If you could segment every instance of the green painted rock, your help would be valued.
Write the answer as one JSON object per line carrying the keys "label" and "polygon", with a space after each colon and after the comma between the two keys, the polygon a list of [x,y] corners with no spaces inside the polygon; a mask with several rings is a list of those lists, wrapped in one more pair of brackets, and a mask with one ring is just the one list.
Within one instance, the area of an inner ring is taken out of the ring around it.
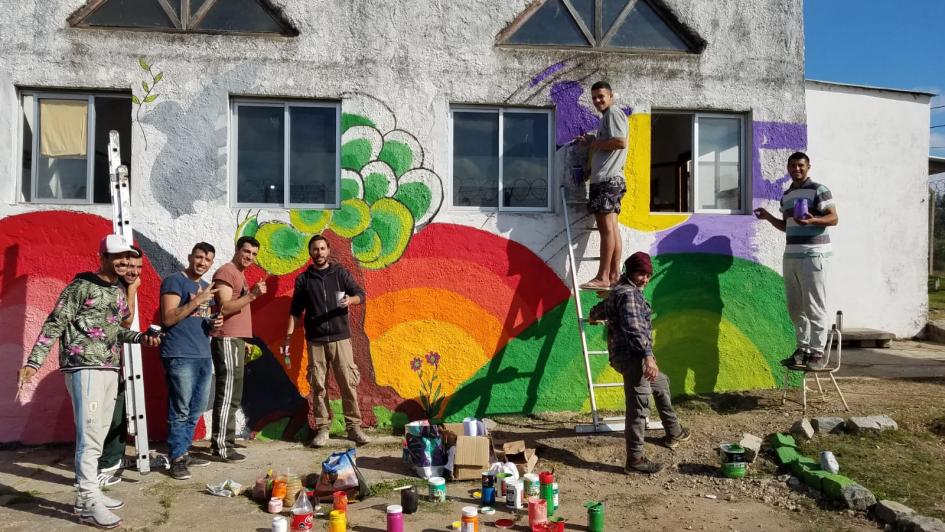
{"label": "green painted rock", "polygon": [[775,453],[778,461],[781,465],[789,465],[795,462],[799,459],[800,455],[798,454],[797,450],[791,447],[780,447],[775,449]]}
{"label": "green painted rock", "polygon": [[785,447],[789,447],[796,448],[797,446],[795,439],[791,435],[780,433],[775,433],[770,436],[770,442],[773,448]]}

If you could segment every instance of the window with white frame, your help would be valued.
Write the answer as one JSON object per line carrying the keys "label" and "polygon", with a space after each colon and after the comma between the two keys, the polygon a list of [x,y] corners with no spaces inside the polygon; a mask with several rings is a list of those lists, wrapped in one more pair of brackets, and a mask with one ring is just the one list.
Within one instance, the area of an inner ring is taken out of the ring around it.
{"label": "window with white frame", "polygon": [[239,207],[336,208],[340,205],[340,105],[336,103],[234,99],[232,103],[231,138],[231,182],[235,206]]}
{"label": "window with white frame", "polygon": [[110,203],[110,192],[107,149],[110,129],[119,132],[122,161],[130,166],[131,154],[131,95],[124,93],[91,93],[53,92],[28,90],[21,93],[22,105],[20,146],[21,158],[18,200],[31,203],[76,204]]}
{"label": "window with white frame", "polygon": [[551,209],[551,192],[553,113],[547,109],[501,108],[455,107],[451,109],[452,183],[452,206],[462,208],[496,209],[504,211],[547,211]]}
{"label": "window with white frame", "polygon": [[658,212],[744,213],[747,189],[744,116],[735,114],[667,112],[653,112],[651,130],[651,188],[650,211]]}

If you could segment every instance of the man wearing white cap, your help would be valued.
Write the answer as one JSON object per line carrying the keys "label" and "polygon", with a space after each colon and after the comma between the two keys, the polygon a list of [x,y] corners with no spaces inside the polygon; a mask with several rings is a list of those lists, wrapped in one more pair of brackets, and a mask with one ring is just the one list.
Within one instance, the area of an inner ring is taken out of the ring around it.
{"label": "man wearing white cap", "polygon": [[19,372],[19,388],[31,381],[43,363],[57,339],[60,347],[59,367],[65,378],[66,387],[71,397],[76,429],[75,473],[78,492],[74,508],[82,521],[103,528],[113,528],[121,525],[121,519],[111,512],[124,506],[121,501],[105,496],[101,491],[97,477],[98,462],[111,420],[117,393],[122,343],[143,343],[153,346],[160,344],[160,339],[124,328],[121,323],[130,316],[125,290],[117,284],[128,268],[130,258],[139,255],[120,235],[111,234],[103,238],[100,244],[100,266],[99,271],[79,273],[62,292],[55,307],[45,322],[24,367]]}

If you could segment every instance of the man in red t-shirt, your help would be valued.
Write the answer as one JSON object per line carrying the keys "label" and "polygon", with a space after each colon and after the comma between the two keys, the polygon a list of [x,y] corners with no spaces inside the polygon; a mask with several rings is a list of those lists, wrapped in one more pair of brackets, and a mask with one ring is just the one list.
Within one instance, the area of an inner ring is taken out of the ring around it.
{"label": "man in red t-shirt", "polygon": [[250,303],[267,292],[265,282],[260,280],[250,291],[243,271],[255,263],[260,245],[256,239],[244,236],[237,240],[235,253],[232,260],[217,270],[213,276],[213,288],[217,290],[216,296],[219,309],[224,318],[223,326],[212,333],[211,346],[215,377],[215,390],[211,442],[214,455],[228,462],[242,462],[247,458],[235,450],[235,413],[240,407],[242,393],[245,358],[248,347],[246,340],[253,337]]}

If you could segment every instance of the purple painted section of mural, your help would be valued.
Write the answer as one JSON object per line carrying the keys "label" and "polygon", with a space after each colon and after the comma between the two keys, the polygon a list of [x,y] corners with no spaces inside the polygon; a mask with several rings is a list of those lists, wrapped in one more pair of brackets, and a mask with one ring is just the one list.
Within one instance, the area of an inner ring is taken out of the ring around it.
{"label": "purple painted section of mural", "polygon": [[529,85],[530,87],[534,87],[552,75],[564,68],[566,63],[563,60],[562,62],[556,63],[547,68],[543,71],[532,78]]}
{"label": "purple painted section of mural", "polygon": [[708,253],[732,256],[755,261],[757,253],[752,241],[755,230],[754,225],[757,221],[752,215],[728,215],[694,214],[687,223],[659,233],[650,253],[654,255],[660,255],[670,253]]}
{"label": "purple painted section of mural", "polygon": [[555,104],[556,116],[556,145],[561,146],[566,144],[576,137],[599,127],[600,119],[595,112],[580,103],[580,98],[584,91],[584,87],[577,81],[561,81],[553,84],[550,93],[551,101]]}
{"label": "purple painted section of mural", "polygon": [[753,134],[752,159],[753,209],[762,200],[779,200],[787,183],[790,179],[785,170],[783,175],[774,182],[769,181],[764,178],[762,169],[761,150],[782,149],[798,151],[806,149],[807,141],[807,133],[806,124],[798,124],[775,122],[753,122],[752,127]]}

